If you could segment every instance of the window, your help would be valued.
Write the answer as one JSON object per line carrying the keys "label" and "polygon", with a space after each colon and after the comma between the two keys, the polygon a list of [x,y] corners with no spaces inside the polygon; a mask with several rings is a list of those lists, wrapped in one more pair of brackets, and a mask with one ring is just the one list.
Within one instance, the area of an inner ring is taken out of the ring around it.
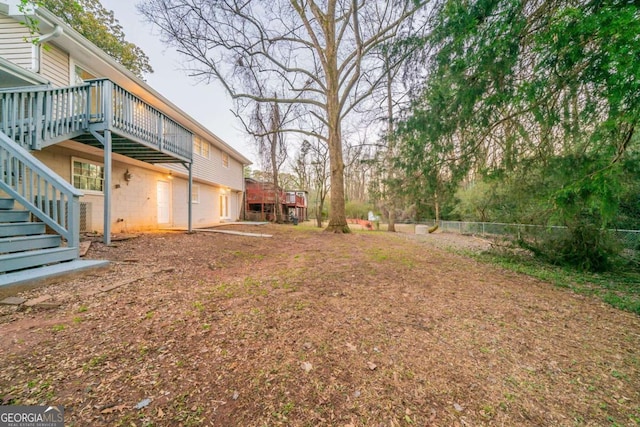
{"label": "window", "polygon": [[75,83],[76,85],[80,85],[84,83],[86,80],[97,78],[96,77],[79,66],[77,64],[75,67]]}
{"label": "window", "polygon": [[225,152],[221,152],[222,160],[222,165],[226,168],[230,167],[229,166],[229,157],[227,153]]}
{"label": "window", "polygon": [[102,164],[97,163],[86,160],[78,159],[73,158],[72,161],[72,179],[74,187],[82,190],[100,192],[101,194],[104,190],[104,168]]}
{"label": "window", "polygon": [[210,149],[210,145],[208,142],[197,136],[194,136],[194,144],[193,149],[194,153],[195,153],[205,158],[209,158]]}
{"label": "window", "polygon": [[191,202],[194,203],[199,203],[199,185],[193,184],[192,187]]}

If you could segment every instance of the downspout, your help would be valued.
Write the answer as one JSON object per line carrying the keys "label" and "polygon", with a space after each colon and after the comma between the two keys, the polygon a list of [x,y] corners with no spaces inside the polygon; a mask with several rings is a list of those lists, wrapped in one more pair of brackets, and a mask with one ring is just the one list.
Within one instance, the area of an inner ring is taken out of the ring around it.
{"label": "downspout", "polygon": [[49,40],[59,37],[63,34],[63,29],[60,25],[55,25],[53,31],[42,36],[34,40],[35,47],[35,61],[34,72],[40,73],[41,69],[41,45]]}
{"label": "downspout", "polygon": [[246,165],[242,163],[242,194],[241,201],[242,205],[241,208],[241,219],[246,221],[247,200],[246,197],[246,183],[244,173]]}
{"label": "downspout", "polygon": [[51,39],[56,38],[62,35],[63,33],[63,28],[56,24],[54,27],[53,31],[38,38],[35,41],[36,44],[41,44]]}

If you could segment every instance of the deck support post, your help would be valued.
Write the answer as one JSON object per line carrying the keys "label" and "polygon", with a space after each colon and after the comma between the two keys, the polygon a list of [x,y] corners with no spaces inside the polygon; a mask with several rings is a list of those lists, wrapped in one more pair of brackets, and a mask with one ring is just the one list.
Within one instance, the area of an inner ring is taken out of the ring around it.
{"label": "deck support post", "polygon": [[106,246],[111,244],[111,217],[112,173],[112,144],[111,131],[105,128],[104,135],[104,180],[103,184],[104,196],[104,219],[103,242]]}
{"label": "deck support post", "polygon": [[188,206],[188,232],[191,233],[192,231],[192,208],[193,202],[192,204],[193,176],[193,166],[192,162],[187,164],[188,172],[188,202],[187,200]]}

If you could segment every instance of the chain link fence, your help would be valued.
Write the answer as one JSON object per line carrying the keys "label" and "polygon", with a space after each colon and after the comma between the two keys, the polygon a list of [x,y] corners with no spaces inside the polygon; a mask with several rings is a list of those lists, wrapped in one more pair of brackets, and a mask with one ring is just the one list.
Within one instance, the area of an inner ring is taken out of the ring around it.
{"label": "chain link fence", "polygon": [[[463,234],[484,235],[497,235],[510,236],[518,238],[523,236],[536,237],[542,237],[551,233],[556,237],[562,233],[566,232],[568,228],[561,226],[546,226],[519,224],[476,222],[450,221],[440,221],[440,230],[447,232],[454,232]],[[609,231],[622,246],[626,255],[636,259],[640,257],[640,230],[623,230],[613,229]],[[426,224],[432,225],[434,221],[427,221]]]}

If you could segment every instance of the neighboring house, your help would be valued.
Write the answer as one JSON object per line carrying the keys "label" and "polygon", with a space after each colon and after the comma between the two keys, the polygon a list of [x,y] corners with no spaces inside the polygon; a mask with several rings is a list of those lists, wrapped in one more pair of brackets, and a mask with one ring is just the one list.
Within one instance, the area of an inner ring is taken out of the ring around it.
{"label": "neighboring house", "polygon": [[258,181],[252,178],[245,178],[245,192],[246,196],[245,215],[246,219],[253,220],[266,220],[271,221],[275,219],[275,209],[276,203],[281,203],[285,221],[289,217],[293,216],[300,220],[308,220],[307,201],[307,192],[298,190],[294,191],[288,191],[278,188],[275,192],[273,183],[264,182]]}
{"label": "neighboring house", "polygon": [[[206,227],[217,223],[239,219],[242,210],[244,185],[243,170],[250,161],[43,7],[32,11],[40,28],[39,43],[31,43],[32,36],[21,22],[25,17],[18,9],[19,0],[0,0],[0,179],[0,193],[15,201],[0,210],[25,209],[67,240],[69,247],[76,247],[80,232],[103,231],[105,243],[110,243],[111,232],[126,232],[149,229]],[[0,256],[0,273],[21,264],[9,260],[4,267]]]}

